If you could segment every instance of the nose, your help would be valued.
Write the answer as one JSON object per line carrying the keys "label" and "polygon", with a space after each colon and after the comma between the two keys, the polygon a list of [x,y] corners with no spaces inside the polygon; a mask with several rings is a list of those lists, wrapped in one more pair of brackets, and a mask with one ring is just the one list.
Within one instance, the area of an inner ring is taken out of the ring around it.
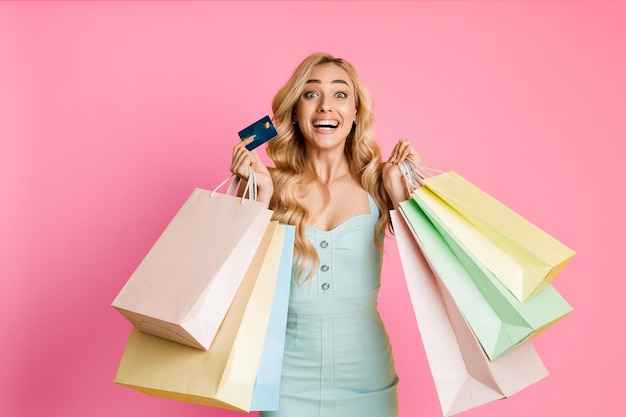
{"label": "nose", "polygon": [[330,100],[324,96],[319,100],[318,112],[327,112],[331,111]]}

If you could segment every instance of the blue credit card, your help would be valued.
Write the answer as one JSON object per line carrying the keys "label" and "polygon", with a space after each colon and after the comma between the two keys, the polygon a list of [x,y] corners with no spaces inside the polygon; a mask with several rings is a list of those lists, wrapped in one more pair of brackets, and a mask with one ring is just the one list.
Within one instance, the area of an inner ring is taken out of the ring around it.
{"label": "blue credit card", "polygon": [[238,133],[241,140],[245,139],[251,136],[255,135],[254,140],[245,147],[249,150],[252,150],[273,138],[278,134],[269,116],[266,116],[240,131]]}

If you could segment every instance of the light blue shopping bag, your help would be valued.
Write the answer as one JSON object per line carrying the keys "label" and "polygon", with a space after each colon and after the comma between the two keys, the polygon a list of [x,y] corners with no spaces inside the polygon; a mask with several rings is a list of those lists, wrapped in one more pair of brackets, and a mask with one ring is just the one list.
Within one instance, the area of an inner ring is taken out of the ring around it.
{"label": "light blue shopping bag", "polygon": [[254,388],[250,409],[258,411],[278,411],[280,386],[286,331],[286,327],[289,299],[292,272],[293,252],[295,233],[295,226],[286,225],[285,235],[271,311],[259,368]]}

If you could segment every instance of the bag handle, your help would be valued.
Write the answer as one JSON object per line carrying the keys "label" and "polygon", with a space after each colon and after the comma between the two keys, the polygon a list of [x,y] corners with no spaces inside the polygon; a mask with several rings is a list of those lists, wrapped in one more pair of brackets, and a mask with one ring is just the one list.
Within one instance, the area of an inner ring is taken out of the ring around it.
{"label": "bag handle", "polygon": [[231,181],[229,185],[228,189],[226,193],[228,195],[232,195],[237,186],[238,186],[240,179],[233,174],[231,174],[214,189],[212,191],[210,195],[212,197],[215,192],[216,192],[222,187],[229,181]]}
{"label": "bag handle", "polygon": [[405,171],[407,171],[413,179],[415,181],[422,185],[422,181],[427,178],[433,177],[442,174],[446,175],[448,172],[433,168],[427,167],[417,163],[412,160],[407,158],[403,162]]}
{"label": "bag handle", "polygon": [[249,175],[242,197],[241,203],[243,204],[243,200],[247,193],[249,195],[249,199],[253,201],[257,201],[258,187],[255,172],[251,169],[249,171]]}
{"label": "bag handle", "polygon": [[[256,201],[258,192],[258,187],[256,177],[253,170],[250,168],[248,179],[243,193],[241,199],[241,203],[242,205],[247,195],[251,201]],[[222,187],[228,182],[231,181],[226,192],[226,195],[235,195],[235,192],[239,186],[241,181],[241,178],[233,174],[232,174],[219,184],[215,189],[211,191],[210,196],[211,197]]]}
{"label": "bag handle", "polygon": [[413,170],[423,179],[441,174],[446,174],[446,172],[441,170],[436,169],[427,167],[417,163],[409,159],[405,160],[411,164]]}
{"label": "bag handle", "polygon": [[424,176],[415,169],[416,165],[411,159],[407,159],[398,164],[398,165],[406,186],[409,195],[415,190],[420,187],[423,183]]}

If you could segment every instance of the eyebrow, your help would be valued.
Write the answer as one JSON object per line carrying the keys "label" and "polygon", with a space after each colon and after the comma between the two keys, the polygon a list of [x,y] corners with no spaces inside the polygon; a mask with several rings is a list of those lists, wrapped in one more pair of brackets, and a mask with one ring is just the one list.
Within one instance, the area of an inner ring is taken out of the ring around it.
{"label": "eyebrow", "polygon": [[[344,80],[340,79],[335,80],[331,81],[331,84],[339,83],[340,84],[344,84],[348,86],[349,86],[348,82]],[[321,84],[321,80],[315,79],[310,79],[306,81],[306,84],[313,83]]]}

